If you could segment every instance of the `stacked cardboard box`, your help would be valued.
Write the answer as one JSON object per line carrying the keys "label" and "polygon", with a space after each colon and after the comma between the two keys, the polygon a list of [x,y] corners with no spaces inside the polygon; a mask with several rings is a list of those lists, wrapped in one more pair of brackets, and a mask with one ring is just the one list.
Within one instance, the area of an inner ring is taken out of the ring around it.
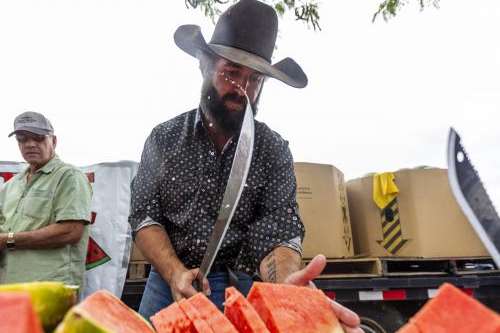
{"label": "stacked cardboard box", "polygon": [[331,165],[296,162],[294,167],[297,180],[297,197],[300,215],[306,229],[306,235],[303,244],[303,258],[311,258],[318,254],[323,254],[328,258],[351,257],[354,252],[345,183],[343,173]]}
{"label": "stacked cardboard box", "polygon": [[[395,182],[399,190],[397,197],[398,206],[397,217],[399,216],[402,242],[402,246],[394,253],[389,252],[384,246],[383,226],[381,209],[376,205],[373,199],[373,176],[364,177],[347,182],[347,190],[352,228],[356,254],[360,254],[378,257],[389,256],[400,256],[434,258],[439,257],[488,256],[487,252],[457,204],[449,186],[446,169],[429,168],[431,169],[411,169],[394,172]],[[396,234],[392,232],[390,236]]]}

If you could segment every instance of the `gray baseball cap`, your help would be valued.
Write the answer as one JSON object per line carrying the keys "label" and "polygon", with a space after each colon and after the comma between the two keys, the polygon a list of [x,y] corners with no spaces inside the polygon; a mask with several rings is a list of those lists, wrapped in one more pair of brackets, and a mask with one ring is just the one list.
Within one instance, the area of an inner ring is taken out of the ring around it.
{"label": "gray baseball cap", "polygon": [[39,113],[28,111],[30,112],[25,112],[17,116],[14,121],[14,131],[8,135],[9,137],[15,134],[19,131],[25,131],[40,135],[44,135],[53,134],[54,130],[49,120],[43,115]]}

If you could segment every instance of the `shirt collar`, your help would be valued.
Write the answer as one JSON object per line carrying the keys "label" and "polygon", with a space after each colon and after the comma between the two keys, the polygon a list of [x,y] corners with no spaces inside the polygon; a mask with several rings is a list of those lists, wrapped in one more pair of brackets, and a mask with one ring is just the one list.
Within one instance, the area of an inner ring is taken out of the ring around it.
{"label": "shirt collar", "polygon": [[[60,162],[60,160],[58,156],[56,154],[52,159],[47,162],[44,166],[36,171],[37,173],[39,172],[47,174],[51,173],[54,169]],[[29,170],[29,165],[24,172],[25,173],[27,173]]]}
{"label": "shirt collar", "polygon": [[[203,121],[202,110],[201,112],[201,107],[198,107],[195,114],[194,129],[194,131],[195,135],[203,132],[207,134],[208,136],[208,130],[207,130]],[[223,148],[221,153],[224,153],[233,141],[235,137],[234,134],[226,143],[224,147]]]}

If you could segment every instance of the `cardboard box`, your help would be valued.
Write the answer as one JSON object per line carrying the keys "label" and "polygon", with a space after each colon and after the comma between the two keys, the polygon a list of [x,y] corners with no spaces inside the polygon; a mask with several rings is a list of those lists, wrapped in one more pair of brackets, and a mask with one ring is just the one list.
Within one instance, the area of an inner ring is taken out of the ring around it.
{"label": "cardboard box", "polygon": [[396,253],[392,254],[379,243],[383,240],[381,211],[373,200],[373,180],[372,176],[347,181],[347,190],[352,228],[356,254],[368,255],[377,257],[392,256],[425,257],[423,258],[478,256],[488,256],[487,252],[457,204],[449,186],[446,169],[430,168],[432,169],[408,169],[395,172],[395,182],[400,191],[397,198],[399,206],[399,218],[404,244]]}
{"label": "cardboard box", "polygon": [[306,235],[303,244],[303,258],[311,258],[320,253],[329,258],[351,257],[354,252],[346,191],[343,173],[331,165],[297,162],[294,167],[297,180],[297,199],[299,206],[299,212],[306,229]]}
{"label": "cardboard box", "polygon": [[145,257],[143,255],[140,251],[139,249],[134,242],[132,247],[132,251],[130,256],[130,260],[131,262],[136,261],[146,261]]}

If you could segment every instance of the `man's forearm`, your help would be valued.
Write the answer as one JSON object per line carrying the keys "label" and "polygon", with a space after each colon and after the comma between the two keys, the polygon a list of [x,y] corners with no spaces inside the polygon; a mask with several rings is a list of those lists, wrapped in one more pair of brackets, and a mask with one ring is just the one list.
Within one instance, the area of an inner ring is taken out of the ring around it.
{"label": "man's forearm", "polygon": [[276,247],[263,259],[260,265],[260,275],[263,281],[267,282],[282,283],[291,274],[301,269],[301,257],[298,252],[287,247]]}
{"label": "man's forearm", "polygon": [[[17,232],[14,234],[15,246],[16,249],[53,249],[62,247],[69,244],[76,244],[81,238],[83,233],[84,225],[82,221],[65,221],[63,222],[55,223],[39,229],[30,231]],[[7,239],[7,233],[3,233],[0,238],[3,247]]]}
{"label": "man's forearm", "polygon": [[179,260],[168,235],[162,226],[152,225],[143,228],[138,231],[135,240],[136,244],[148,262],[152,264],[165,281],[169,282],[173,273],[177,270],[185,269],[183,263]]}

